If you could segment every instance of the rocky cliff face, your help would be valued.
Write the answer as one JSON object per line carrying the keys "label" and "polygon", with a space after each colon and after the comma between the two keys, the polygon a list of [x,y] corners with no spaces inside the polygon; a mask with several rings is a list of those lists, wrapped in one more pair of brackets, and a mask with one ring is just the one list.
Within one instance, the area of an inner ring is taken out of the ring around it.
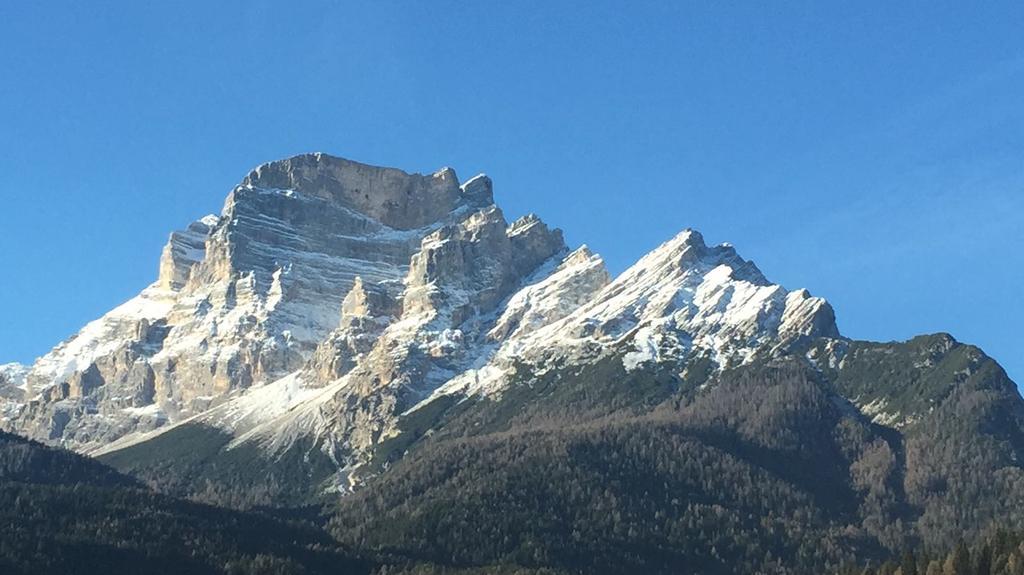
{"label": "rocky cliff face", "polygon": [[570,251],[560,233],[532,214],[509,223],[494,202],[491,179],[481,175],[461,184],[451,168],[421,176],[318,154],[309,154],[259,166],[231,191],[220,216],[208,216],[173,234],[162,254],[158,281],[42,357],[27,372],[23,392],[6,399],[7,428],[84,451],[107,452],[153,437],[184,422],[212,427],[265,452],[284,452],[301,439],[308,439],[342,471],[367,464],[377,446],[401,433],[403,421],[436,399],[499,395],[522,366],[593,362],[617,352],[625,369],[702,357],[715,366],[726,367],[784,351],[805,338],[838,337],[831,309],[824,300],[774,285],[729,246],[708,247],[697,232],[684,231],[612,281],[601,259],[584,247]]}
{"label": "rocky cliff face", "polygon": [[464,192],[450,168],[430,175],[409,175],[399,170],[368,166],[318,153],[261,165],[230,193],[220,216],[208,216],[171,235],[162,255],[158,280],[136,297],[99,319],[37,361],[27,375],[27,395],[8,425],[32,436],[78,448],[95,447],[134,432],[151,429],[198,414],[252,386],[272,381],[300,368],[329,333],[339,326],[341,302],[359,277],[374,284],[399,286],[423,237],[491,204],[490,187],[476,185]]}

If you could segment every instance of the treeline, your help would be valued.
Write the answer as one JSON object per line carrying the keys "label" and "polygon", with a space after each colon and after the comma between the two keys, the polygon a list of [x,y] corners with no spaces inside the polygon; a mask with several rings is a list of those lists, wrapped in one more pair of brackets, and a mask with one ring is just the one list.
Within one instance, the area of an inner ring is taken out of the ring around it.
{"label": "treeline", "polygon": [[935,554],[906,552],[898,559],[892,559],[876,567],[847,567],[840,572],[841,575],[1024,575],[1024,534],[1002,531],[969,545],[962,541],[948,552]]}
{"label": "treeline", "polygon": [[0,481],[51,485],[83,483],[111,486],[136,487],[140,485],[136,480],[92,459],[75,454],[66,450],[46,446],[38,442],[0,430]]}

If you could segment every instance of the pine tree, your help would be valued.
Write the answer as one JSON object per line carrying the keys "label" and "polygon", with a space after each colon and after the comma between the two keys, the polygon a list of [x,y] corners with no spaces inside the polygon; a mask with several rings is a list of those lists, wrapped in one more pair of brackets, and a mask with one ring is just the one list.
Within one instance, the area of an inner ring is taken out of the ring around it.
{"label": "pine tree", "polygon": [[902,575],[919,575],[917,564],[917,559],[912,551],[908,551],[903,554],[900,567]]}
{"label": "pine tree", "polygon": [[970,571],[971,567],[970,553],[964,541],[961,540],[953,553],[949,555],[944,565],[943,575],[971,575]]}
{"label": "pine tree", "polygon": [[979,554],[975,571],[977,575],[992,575],[992,549],[987,543],[982,549]]}

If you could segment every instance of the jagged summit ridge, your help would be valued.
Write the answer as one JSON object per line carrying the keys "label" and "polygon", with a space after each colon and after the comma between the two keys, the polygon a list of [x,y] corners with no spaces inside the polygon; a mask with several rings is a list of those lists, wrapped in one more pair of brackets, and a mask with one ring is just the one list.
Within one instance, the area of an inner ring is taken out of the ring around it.
{"label": "jagged summit ridge", "polygon": [[779,348],[799,337],[839,337],[831,307],[823,298],[813,298],[805,289],[789,292],[779,285],[771,284],[754,264],[740,257],[731,245],[707,246],[698,231],[686,230],[646,255],[568,317],[531,335],[523,344],[538,349],[594,349],[587,344],[597,341],[613,347],[627,342],[636,349],[625,358],[630,363],[670,356],[680,357],[694,351],[709,352],[719,365],[746,361],[764,347]]}
{"label": "jagged summit ridge", "polygon": [[[655,249],[612,281],[599,258],[584,247],[569,255],[549,277],[518,292],[491,332],[501,344],[487,363],[453,379],[440,389],[441,393],[496,393],[505,387],[523,361],[539,366],[554,364],[582,364],[610,354],[621,354],[624,367],[630,371],[645,363],[682,363],[695,356],[707,357],[719,368],[743,363],[786,350],[796,342],[815,337],[839,338],[832,307],[822,298],[812,297],[806,290],[789,291],[768,281],[753,263],[740,257],[731,245],[707,246],[699,232],[687,229]],[[530,318],[538,309],[557,310],[543,315],[543,321]]]}
{"label": "jagged summit ridge", "polygon": [[388,227],[399,230],[412,230],[436,222],[462,203],[480,207],[494,203],[488,186],[473,185],[468,193],[460,186],[454,170],[446,167],[430,175],[410,174],[398,169],[373,166],[321,153],[312,153],[263,164],[247,174],[239,189],[286,190],[348,208],[373,219]]}

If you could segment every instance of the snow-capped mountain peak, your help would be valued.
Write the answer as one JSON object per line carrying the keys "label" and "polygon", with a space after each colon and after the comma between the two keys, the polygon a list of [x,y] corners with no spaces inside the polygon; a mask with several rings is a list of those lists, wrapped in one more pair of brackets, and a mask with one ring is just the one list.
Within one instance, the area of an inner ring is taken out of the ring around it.
{"label": "snow-capped mountain peak", "polygon": [[577,354],[627,344],[635,348],[623,358],[629,369],[646,361],[684,357],[692,352],[709,353],[719,365],[751,359],[762,347],[777,348],[802,335],[834,337],[838,335],[831,308],[825,300],[811,297],[805,290],[790,292],[769,282],[753,263],[741,258],[731,245],[708,247],[699,233],[688,229],[658,247],[620,275],[587,303],[564,319],[533,333],[523,345],[539,349],[564,349]]}
{"label": "snow-capped mountain peak", "polygon": [[172,234],[161,258],[158,279],[133,299],[90,324],[42,358],[27,372],[24,397],[5,400],[6,426],[31,436],[85,451],[103,452],[144,441],[184,425],[202,425],[232,436],[231,448],[246,443],[280,454],[299,441],[318,446],[340,470],[366,463],[376,445],[401,432],[403,420],[434,400],[501,394],[522,370],[540,372],[555,364],[582,364],[615,355],[626,370],[701,356],[720,368],[784,350],[802,337],[838,336],[831,309],[825,300],[773,284],[730,245],[707,246],[699,232],[687,229],[649,253],[613,280],[600,257],[585,247],[567,248],[561,232],[532,213],[509,223],[494,200],[491,178],[481,174],[461,184],[450,167],[425,176],[366,165],[317,153],[268,163],[255,168],[229,194],[220,216],[207,216]]}

